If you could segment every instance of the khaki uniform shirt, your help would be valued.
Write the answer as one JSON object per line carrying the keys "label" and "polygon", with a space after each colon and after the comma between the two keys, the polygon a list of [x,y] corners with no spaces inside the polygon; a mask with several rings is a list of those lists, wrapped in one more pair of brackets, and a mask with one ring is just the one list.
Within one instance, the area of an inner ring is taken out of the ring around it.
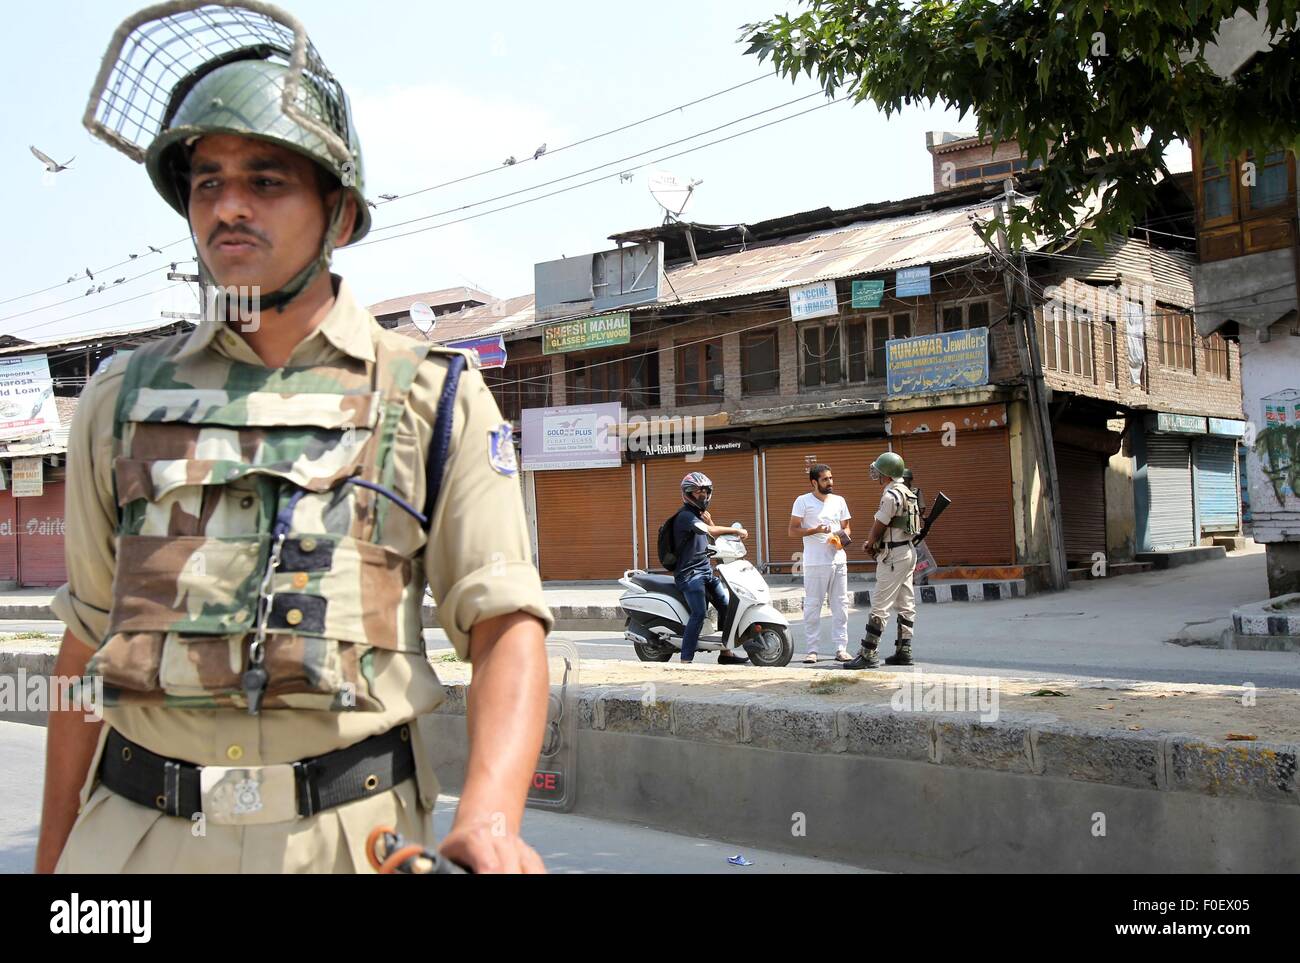
{"label": "khaki uniform shirt", "polygon": [[[532,559],[519,476],[500,474],[490,461],[489,434],[504,421],[478,369],[463,372],[455,406],[452,442],[429,539],[412,517],[395,510],[410,523],[390,526],[388,545],[422,561],[438,610],[439,622],[461,658],[467,658],[470,628],[480,621],[522,610],[542,620],[548,632],[553,624]],[[242,709],[197,710],[130,705],[105,708],[107,725],[156,753],[200,765],[253,766],[291,762],[345,747],[431,712],[444,697],[436,675],[424,655],[375,649],[372,690],[385,707],[382,711],[340,712],[276,709],[252,716]],[[94,650],[108,631],[116,553],[117,514],[112,477],[114,414],[127,358],[119,357],[89,381],[82,395],[69,437],[65,515],[68,582],[56,592],[52,609],[77,639]],[[425,361],[419,369],[393,442],[394,491],[416,507],[424,505],[424,465],[443,379],[443,366]],[[294,349],[288,365],[322,365],[347,357],[372,361],[378,324],[353,298],[346,283],[338,282],[336,301],[323,323]],[[264,364],[244,339],[221,324],[206,320],[186,336],[185,356],[200,353],[254,365]],[[420,803],[431,810],[436,790],[425,752],[417,751]],[[97,754],[82,797],[84,805],[94,789]]]}
{"label": "khaki uniform shirt", "polygon": [[885,541],[903,541],[910,538],[906,530],[906,514],[907,498],[910,491],[902,480],[895,480],[885,486],[874,519],[887,527],[883,537]]}

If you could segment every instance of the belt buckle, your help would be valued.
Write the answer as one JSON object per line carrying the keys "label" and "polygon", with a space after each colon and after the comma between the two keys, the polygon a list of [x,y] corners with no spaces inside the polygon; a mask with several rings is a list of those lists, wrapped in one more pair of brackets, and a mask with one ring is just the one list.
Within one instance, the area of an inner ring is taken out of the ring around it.
{"label": "belt buckle", "polygon": [[290,763],[256,767],[232,767],[204,766],[200,771],[201,808],[206,818],[220,825],[251,825],[290,822],[298,818],[294,768]]}

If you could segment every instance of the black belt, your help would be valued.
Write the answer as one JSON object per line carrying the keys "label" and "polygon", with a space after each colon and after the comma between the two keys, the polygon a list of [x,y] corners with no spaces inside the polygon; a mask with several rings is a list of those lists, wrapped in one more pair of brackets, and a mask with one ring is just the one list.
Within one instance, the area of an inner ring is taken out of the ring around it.
{"label": "black belt", "polygon": [[888,541],[884,543],[886,547],[893,548],[895,547],[908,546],[913,544],[911,540],[895,541]]}
{"label": "black belt", "polygon": [[[403,725],[340,750],[292,763],[296,788],[298,815],[305,818],[326,809],[389,790],[414,776],[415,766],[408,727]],[[168,815],[190,818],[201,811],[200,766],[160,756],[127,739],[114,729],[108,734],[99,769],[99,780],[110,790],[139,805],[161,810]]]}

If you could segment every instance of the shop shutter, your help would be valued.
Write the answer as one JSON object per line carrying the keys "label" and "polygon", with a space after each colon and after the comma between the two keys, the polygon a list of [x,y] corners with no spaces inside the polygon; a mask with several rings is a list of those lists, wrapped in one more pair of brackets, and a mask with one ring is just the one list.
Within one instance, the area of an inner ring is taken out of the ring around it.
{"label": "shop shutter", "polygon": [[852,520],[850,527],[855,541],[847,553],[851,570],[873,569],[875,564],[866,560],[860,545],[870,531],[871,520],[880,502],[881,486],[871,480],[869,470],[870,463],[887,448],[884,438],[864,438],[859,441],[822,442],[812,441],[801,444],[769,447],[763,453],[766,494],[767,539],[767,560],[780,571],[789,572],[796,553],[802,553],[802,539],[788,537],[787,531],[793,505],[798,496],[812,491],[808,471],[811,465],[820,462],[830,465],[835,481],[835,492],[846,500]]}
{"label": "shop shutter", "polygon": [[534,473],[537,513],[539,567],[543,580],[615,580],[635,565],[631,468],[623,466],[617,468],[538,471]]}
{"label": "shop shutter", "polygon": [[0,496],[0,582],[9,582],[16,583],[18,577],[16,528],[15,521],[15,501],[9,491],[1,491]]}
{"label": "shop shutter", "polygon": [[758,516],[758,499],[755,481],[754,455],[752,451],[707,454],[701,460],[689,462],[683,457],[662,457],[646,459],[639,466],[644,479],[644,488],[638,491],[638,501],[644,491],[644,523],[639,533],[641,541],[640,567],[662,571],[657,552],[657,538],[660,525],[682,506],[681,479],[691,471],[703,472],[714,484],[714,494],[709,510],[715,524],[727,526],[738,520],[751,536],[746,543],[749,561],[756,561],[759,530],[756,524]]}
{"label": "shop shutter", "polygon": [[894,440],[914,478],[914,482],[922,489],[927,507],[941,490],[954,502],[937,523],[927,543],[939,566],[1013,564],[1015,560],[1014,525],[1011,489],[1012,485],[1008,434],[1005,428],[958,432],[955,445],[943,445],[942,433],[907,434]]}
{"label": "shop shutter", "polygon": [[16,506],[16,528],[18,535],[19,582],[24,587],[58,587],[67,580],[64,550],[64,485],[62,481],[52,482],[47,479],[44,485],[44,493],[38,497],[25,497],[14,499]]}
{"label": "shop shutter", "polygon": [[1229,532],[1238,530],[1239,497],[1235,466],[1237,442],[1233,439],[1207,438],[1198,440],[1196,448],[1196,469],[1195,486],[1197,505],[1202,530],[1209,532]]}
{"label": "shop shutter", "polygon": [[1173,435],[1149,434],[1146,438],[1148,456],[1147,475],[1149,493],[1148,542],[1151,551],[1189,547],[1193,544],[1193,506],[1189,443],[1186,438]]}
{"label": "shop shutter", "polygon": [[1058,484],[1061,495],[1061,516],[1067,559],[1071,562],[1091,562],[1095,553],[1106,553],[1105,473],[1107,457],[1098,452],[1059,445],[1055,447]]}

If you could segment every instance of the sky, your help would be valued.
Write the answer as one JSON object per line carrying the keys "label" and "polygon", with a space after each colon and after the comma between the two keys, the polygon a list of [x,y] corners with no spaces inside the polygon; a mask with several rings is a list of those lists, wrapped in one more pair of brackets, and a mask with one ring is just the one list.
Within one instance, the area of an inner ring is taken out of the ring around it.
{"label": "sky", "polygon": [[[912,107],[888,119],[871,104],[835,103],[711,147],[702,144],[825,104],[814,79],[780,79],[739,44],[740,27],[796,5],[788,0],[660,0],[650,5],[577,0],[547,4],[510,0],[491,3],[291,0],[280,4],[302,19],[323,59],[348,92],[363,151],[367,195],[404,194],[485,170],[487,174],[378,207],[368,244],[336,253],[334,265],[363,304],[466,284],[502,298],[531,292],[534,263],[612,248],[609,234],[659,223],[664,215],[647,190],[647,175],[656,168],[702,181],[685,213],[690,220],[716,224],[748,222],[825,207],[840,208],[928,193],[933,185],[926,130],[974,131],[974,119],[943,108]],[[194,257],[185,222],[155,194],[144,168],[91,136],[80,122],[100,60],[117,23],[144,5],[140,0],[17,4],[5,9],[9,37],[28,38],[0,57],[0,88],[6,122],[0,129],[0,176],[7,188],[8,229],[0,233],[0,332],[34,341],[154,323],[162,310],[191,310],[185,285],[166,280],[170,262]],[[561,147],[759,77],[743,88],[568,150]],[[29,144],[62,161],[75,156],[71,169],[48,177]],[[600,177],[596,183],[525,203],[528,199]],[[598,170],[543,187],[537,185],[590,169]],[[541,143],[549,153],[531,160]],[[501,167],[508,155],[523,162]]]}

